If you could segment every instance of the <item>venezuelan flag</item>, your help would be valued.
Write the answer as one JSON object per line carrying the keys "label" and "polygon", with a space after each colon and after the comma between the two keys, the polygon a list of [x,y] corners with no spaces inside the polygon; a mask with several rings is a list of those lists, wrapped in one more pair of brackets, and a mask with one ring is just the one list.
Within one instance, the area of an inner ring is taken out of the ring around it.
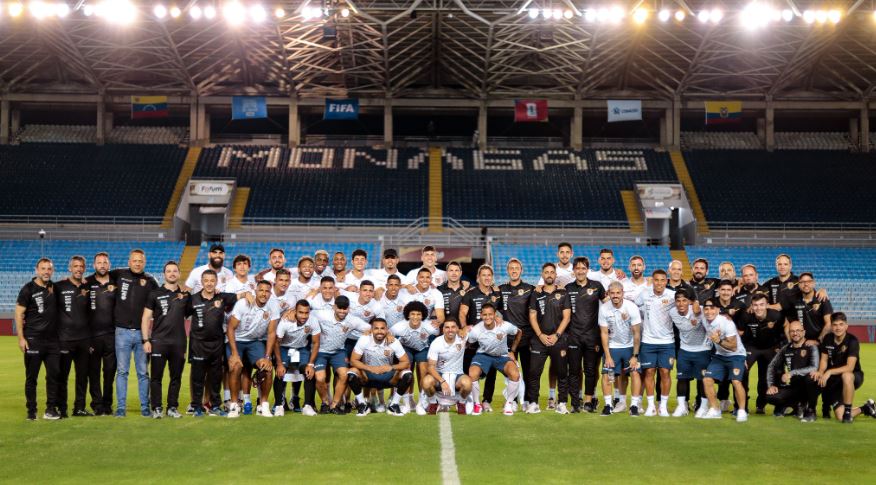
{"label": "venezuelan flag", "polygon": [[736,123],[741,121],[742,101],[705,101],[705,125],[732,123]]}
{"label": "venezuelan flag", "polygon": [[131,112],[131,119],[137,119],[163,118],[169,116],[169,112],[167,102],[167,96],[132,96],[131,101],[132,105]]}

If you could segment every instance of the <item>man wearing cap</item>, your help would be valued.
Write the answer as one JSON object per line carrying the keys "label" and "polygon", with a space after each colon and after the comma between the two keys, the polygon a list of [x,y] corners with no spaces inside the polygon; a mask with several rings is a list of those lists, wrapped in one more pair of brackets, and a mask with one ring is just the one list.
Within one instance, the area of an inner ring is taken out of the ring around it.
{"label": "man wearing cap", "polygon": [[[738,404],[746,402],[746,394],[742,381],[745,371],[746,351],[735,325],[728,317],[719,314],[717,299],[713,298],[705,301],[702,307],[704,317],[703,324],[715,351],[704,374],[703,385],[709,401],[709,410],[703,415],[703,419],[718,419],[722,417],[720,406],[715,389],[715,383],[728,378],[732,383]],[[748,415],[746,409],[737,409],[736,422],[747,422]]]}
{"label": "man wearing cap", "polygon": [[402,281],[406,279],[405,275],[398,271],[397,266],[399,259],[398,252],[394,249],[388,248],[383,251],[382,266],[383,267],[366,271],[366,278],[374,283],[375,287],[375,299],[380,299],[386,290],[387,280],[389,276],[396,275]]}
{"label": "man wearing cap", "polygon": [[217,273],[218,278],[217,291],[221,292],[225,292],[225,285],[230,282],[235,275],[232,271],[224,266],[225,250],[223,244],[215,243],[209,247],[208,263],[194,268],[190,273],[185,283],[185,287],[192,293],[198,293],[201,289],[201,276],[206,269],[211,269]]}

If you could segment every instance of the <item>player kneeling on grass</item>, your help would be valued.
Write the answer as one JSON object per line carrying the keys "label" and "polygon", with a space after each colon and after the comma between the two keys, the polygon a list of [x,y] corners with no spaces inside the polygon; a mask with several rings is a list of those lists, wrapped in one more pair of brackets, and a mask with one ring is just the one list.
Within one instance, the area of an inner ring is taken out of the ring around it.
{"label": "player kneeling on grass", "polygon": [[503,415],[514,415],[514,408],[513,403],[516,399],[520,383],[520,373],[514,355],[509,350],[507,336],[514,336],[514,342],[512,346],[519,344],[522,334],[514,324],[497,320],[496,307],[490,302],[483,304],[481,311],[481,321],[470,330],[467,335],[468,343],[478,343],[478,350],[472,360],[468,375],[472,383],[472,398],[474,402],[472,414],[481,415],[481,408],[478,401],[479,393],[479,379],[489,373],[491,369],[495,369],[503,374],[509,380],[504,392],[505,402]]}
{"label": "player kneeling on grass", "polygon": [[[423,383],[424,377],[428,375],[428,354],[430,339],[438,334],[439,324],[434,320],[422,320],[428,313],[428,309],[424,303],[417,301],[411,301],[404,306],[403,313],[405,320],[400,321],[391,327],[391,332],[401,343],[407,355],[408,362],[416,373],[420,390],[419,401],[416,406],[416,414],[421,415],[426,415],[426,406],[427,398]],[[409,392],[413,389],[409,388],[405,396],[408,405],[402,407],[402,411],[406,412],[413,408],[413,398]]]}
{"label": "player kneeling on grass", "polygon": [[457,414],[470,414],[473,404],[470,398],[471,386],[471,379],[463,373],[463,361],[465,350],[465,341],[460,335],[459,325],[454,319],[446,319],[443,325],[443,335],[432,342],[428,352],[428,374],[423,380],[423,386],[429,398],[428,414],[436,414],[438,409],[439,395],[446,401],[457,400]]}
{"label": "player kneeling on grass", "polygon": [[[737,402],[745,403],[745,391],[742,380],[745,372],[746,351],[742,343],[735,325],[731,320],[724,316],[719,314],[719,303],[716,297],[705,301],[701,307],[705,318],[703,324],[709,337],[713,344],[715,352],[712,356],[704,375],[703,383],[710,405],[709,410],[703,415],[703,419],[721,419],[722,415],[719,401],[716,396],[715,383],[723,381],[725,378],[730,380],[733,386]],[[737,409],[736,422],[747,422],[747,409]]]}
{"label": "player kneeling on grass", "polygon": [[[396,416],[403,416],[399,403],[402,396],[410,386],[413,377],[407,355],[400,341],[394,339],[389,333],[386,320],[382,318],[374,318],[371,323],[371,334],[359,338],[351,355],[351,368],[347,372],[347,382],[356,398],[357,416],[365,416],[371,412],[362,388],[379,389],[393,388],[393,395],[386,413]],[[398,364],[393,364],[394,357],[398,360]]]}
{"label": "player kneeling on grass", "polygon": [[294,308],[287,311],[280,320],[275,331],[279,342],[274,349],[275,361],[279,363],[276,368],[276,374],[283,386],[274,385],[275,399],[274,414],[279,415],[284,415],[283,396],[285,392],[285,376],[287,372],[293,375],[297,372],[304,375],[304,387],[305,405],[302,409],[303,416],[316,416],[315,405],[315,362],[320,346],[321,329],[318,321],[311,317],[311,307],[307,300],[301,299],[296,304]]}
{"label": "player kneeling on grass", "polygon": [[632,399],[629,413],[632,417],[639,416],[639,408],[641,404],[641,369],[638,358],[641,341],[641,317],[638,307],[631,301],[624,298],[623,284],[616,281],[610,284],[608,290],[609,301],[601,305],[598,314],[598,323],[601,333],[602,346],[606,351],[604,355],[602,386],[605,402],[601,415],[608,416],[612,414],[613,409],[614,379],[625,371],[630,371],[632,383]]}
{"label": "player kneeling on grass", "polygon": [[859,358],[860,346],[857,338],[847,332],[848,328],[847,317],[843,312],[837,312],[832,314],[831,325],[832,335],[827,335],[820,347],[821,357],[818,371],[813,373],[812,377],[823,390],[822,395],[823,402],[834,410],[836,417],[846,424],[852,423],[854,418],[861,414],[876,417],[876,405],[872,399],[868,399],[862,407],[852,407],[855,390],[863,384],[864,376],[860,364]]}

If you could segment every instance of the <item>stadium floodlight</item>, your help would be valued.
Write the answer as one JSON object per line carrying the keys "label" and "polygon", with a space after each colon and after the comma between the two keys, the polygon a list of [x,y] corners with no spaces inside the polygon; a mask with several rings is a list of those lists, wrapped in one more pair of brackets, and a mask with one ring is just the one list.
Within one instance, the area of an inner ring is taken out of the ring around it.
{"label": "stadium floodlight", "polygon": [[840,11],[836,9],[831,9],[833,10],[828,11],[828,19],[832,24],[836,24],[840,22],[842,15]]}
{"label": "stadium floodlight", "polygon": [[724,14],[722,10],[717,8],[711,10],[711,15],[710,15],[712,23],[717,24],[723,19]]}
{"label": "stadium floodlight", "polygon": [[587,9],[584,14],[584,18],[586,22],[591,23],[595,22],[597,19],[597,11],[593,9]]}
{"label": "stadium floodlight", "polygon": [[633,22],[640,25],[644,24],[648,17],[649,13],[647,9],[640,7],[635,9],[633,13]]}
{"label": "stadium floodlight", "polygon": [[250,17],[254,22],[259,23],[263,22],[266,18],[267,14],[264,7],[260,4],[256,4],[249,7],[249,13]]}
{"label": "stadium floodlight", "polygon": [[789,9],[784,9],[781,14],[782,18],[785,22],[789,22],[793,19],[794,15],[793,11]]}
{"label": "stadium floodlight", "polygon": [[658,14],[658,19],[662,22],[666,22],[670,19],[671,15],[670,11],[666,9],[662,9]]}
{"label": "stadium floodlight", "polygon": [[[350,15],[350,9],[346,8],[342,8],[341,11],[341,16],[344,18],[348,18]],[[532,16],[532,11],[534,10],[530,10],[529,13],[530,18],[536,18]],[[535,15],[537,18],[537,9]]]}
{"label": "stadium floodlight", "polygon": [[677,10],[674,15],[674,17],[676,21],[681,22],[686,18],[686,13],[682,10]]}
{"label": "stadium floodlight", "polygon": [[550,19],[552,16],[552,10],[550,9],[543,9],[541,12],[543,18],[546,19]]}
{"label": "stadium floodlight", "polygon": [[827,11],[823,10],[817,10],[815,13],[815,19],[817,23],[822,24],[826,22],[828,18],[828,16]]}
{"label": "stadium floodlight", "polygon": [[275,9],[274,14],[277,19],[281,19],[285,17],[286,16],[286,12],[285,11],[282,7],[279,7]]}
{"label": "stadium floodlight", "polygon": [[205,18],[209,20],[215,19],[216,15],[216,9],[211,5],[207,5],[209,6],[204,7],[203,12]]}
{"label": "stadium floodlight", "polygon": [[37,20],[41,20],[46,18],[52,15],[54,9],[48,4],[42,1],[37,0],[31,1],[28,5],[28,10],[31,16]]}
{"label": "stadium floodlight", "polygon": [[611,23],[615,24],[619,24],[625,16],[625,12],[623,8],[619,6],[615,5],[609,11],[609,18]]}
{"label": "stadium floodlight", "polygon": [[168,12],[167,13],[167,8],[163,5],[161,4],[157,4],[153,9],[153,13],[156,18],[161,19],[165,18]]}
{"label": "stadium floodlight", "polygon": [[82,8],[83,14],[87,17],[89,17],[93,15],[95,10],[93,6],[89,4],[87,4]]}
{"label": "stadium floodlight", "polygon": [[697,19],[702,23],[708,23],[711,19],[711,11],[707,10],[701,10],[697,15]]}
{"label": "stadium floodlight", "polygon": [[194,20],[198,20],[202,17],[203,13],[203,11],[201,7],[197,5],[193,5],[189,10],[189,13],[190,17]]}
{"label": "stadium floodlight", "polygon": [[557,20],[559,20],[561,19],[563,15],[562,10],[558,9],[554,9],[552,13],[553,18]]}
{"label": "stadium floodlight", "polygon": [[[755,1],[747,5],[742,11],[740,15],[740,20],[744,28],[752,30],[766,27],[770,22],[776,19],[775,10],[764,4]],[[778,18],[781,18],[779,13]]]}
{"label": "stadium floodlight", "polygon": [[567,9],[563,11],[563,17],[568,20],[573,18],[574,14],[571,10]]}
{"label": "stadium floodlight", "polygon": [[56,3],[55,7],[55,15],[60,18],[64,18],[68,16],[70,12],[70,6],[65,2],[61,2],[57,4]]}
{"label": "stadium floodlight", "polygon": [[124,25],[132,24],[137,17],[138,11],[137,7],[128,0],[106,0],[99,3],[95,10],[95,14],[109,22]]}
{"label": "stadium floodlight", "polygon": [[[539,13],[538,9],[532,8],[528,10],[528,17],[531,19],[535,19],[538,17]],[[342,14],[343,16],[343,12],[342,10]]]}
{"label": "stadium floodlight", "polygon": [[176,18],[180,17],[181,13],[181,12],[180,8],[176,6],[172,6],[169,10],[170,15],[172,18]]}
{"label": "stadium floodlight", "polygon": [[610,18],[610,11],[606,8],[601,8],[597,11],[596,16],[596,18],[598,22],[602,23],[607,22]]}
{"label": "stadium floodlight", "polygon": [[245,19],[246,11],[243,5],[236,1],[227,2],[223,7],[223,16],[228,23],[232,25],[240,25]]}
{"label": "stadium floodlight", "polygon": [[8,5],[8,11],[10,16],[15,17],[20,17],[24,10],[24,5],[18,2],[13,2]]}

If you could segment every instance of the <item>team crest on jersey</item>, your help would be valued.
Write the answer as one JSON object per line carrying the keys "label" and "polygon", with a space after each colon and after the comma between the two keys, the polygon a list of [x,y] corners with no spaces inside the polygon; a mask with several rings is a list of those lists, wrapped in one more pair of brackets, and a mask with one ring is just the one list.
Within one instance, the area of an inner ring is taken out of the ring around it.
{"label": "team crest on jersey", "polygon": [[267,320],[269,317],[269,313],[266,311],[264,311],[262,317],[262,319]]}
{"label": "team crest on jersey", "polygon": [[465,295],[465,291],[466,290],[462,289],[459,292],[460,297]]}
{"label": "team crest on jersey", "polygon": [[391,353],[390,349],[385,349],[384,351],[384,355],[385,357],[389,357],[391,354]]}
{"label": "team crest on jersey", "polygon": [[505,334],[503,333],[497,333],[496,336],[497,340],[501,341],[502,340],[505,338]]}
{"label": "team crest on jersey", "polygon": [[790,282],[787,283],[787,288],[790,289],[792,289],[794,287],[794,283]]}
{"label": "team crest on jersey", "polygon": [[349,331],[349,327],[343,324],[341,328],[344,333],[347,333]]}
{"label": "team crest on jersey", "polygon": [[770,321],[772,322],[767,322],[767,326],[770,330],[771,329],[775,326],[775,322],[774,322]]}
{"label": "team crest on jersey", "polygon": [[142,279],[141,277],[140,282],[140,286],[145,286],[146,284],[146,279]]}
{"label": "team crest on jersey", "polygon": [[840,347],[839,352],[841,352],[841,353],[846,351],[846,346],[845,344]]}
{"label": "team crest on jersey", "polygon": [[456,344],[455,346],[458,352],[459,351],[462,349],[462,344]]}
{"label": "team crest on jersey", "polygon": [[706,283],[703,285],[704,289],[709,290],[714,285],[711,283]]}
{"label": "team crest on jersey", "polygon": [[186,293],[177,293],[176,299],[178,300],[182,300],[186,295]]}
{"label": "team crest on jersey", "polygon": [[736,368],[734,368],[733,371],[734,376],[738,376],[740,373],[740,369]]}
{"label": "team crest on jersey", "polygon": [[493,302],[496,302],[497,301],[497,297],[495,296],[491,296],[490,300]]}
{"label": "team crest on jersey", "polygon": [[563,295],[559,293],[555,294],[555,300],[559,300],[561,299]]}
{"label": "team crest on jersey", "polygon": [[626,321],[629,317],[629,316],[626,312],[622,312],[621,314],[622,320]]}
{"label": "team crest on jersey", "polygon": [[427,298],[427,299],[424,300],[424,303],[427,307],[431,305],[432,304],[431,300]]}
{"label": "team crest on jersey", "polygon": [[223,276],[220,276],[219,280],[221,284],[224,284],[226,282],[226,278],[223,274]]}
{"label": "team crest on jersey", "polygon": [[804,348],[805,349],[801,349],[801,357],[803,357],[805,358],[807,354],[807,350]]}
{"label": "team crest on jersey", "polygon": [[106,291],[110,292],[114,292],[115,288],[116,288],[115,285],[108,285]]}
{"label": "team crest on jersey", "polygon": [[567,351],[565,350],[561,350],[560,355],[561,357],[565,357],[567,353]]}
{"label": "team crest on jersey", "polygon": [[667,299],[662,299],[661,302],[663,305],[667,305],[669,302],[669,300]]}
{"label": "team crest on jersey", "polygon": [[51,295],[52,293],[53,295],[53,285],[49,285],[47,288],[47,293]]}
{"label": "team crest on jersey", "polygon": [[812,305],[812,309],[815,311],[818,311],[821,305],[820,303],[816,303]]}
{"label": "team crest on jersey", "polygon": [[596,291],[592,288],[588,288],[587,291],[587,295],[589,296],[594,295],[592,294]]}
{"label": "team crest on jersey", "polygon": [[373,314],[371,312],[366,310],[366,312],[365,310],[363,314],[365,317],[369,317]]}
{"label": "team crest on jersey", "polygon": [[518,295],[520,296],[524,295],[525,291],[525,290],[521,288],[521,289],[518,290]]}
{"label": "team crest on jersey", "polygon": [[399,306],[396,306],[396,312],[402,313],[401,312],[403,311],[403,307],[401,305],[397,305]]}
{"label": "team crest on jersey", "polygon": [[309,325],[305,325],[303,330],[305,334],[310,334],[311,332],[311,327]]}
{"label": "team crest on jersey", "polygon": [[81,296],[88,296],[89,292],[87,289],[82,289],[80,292]]}
{"label": "team crest on jersey", "polygon": [[419,333],[419,337],[421,340],[425,340],[428,338],[428,334],[424,331],[423,331]]}
{"label": "team crest on jersey", "polygon": [[222,304],[221,300],[217,300],[213,302],[215,308],[219,308],[223,305]]}

